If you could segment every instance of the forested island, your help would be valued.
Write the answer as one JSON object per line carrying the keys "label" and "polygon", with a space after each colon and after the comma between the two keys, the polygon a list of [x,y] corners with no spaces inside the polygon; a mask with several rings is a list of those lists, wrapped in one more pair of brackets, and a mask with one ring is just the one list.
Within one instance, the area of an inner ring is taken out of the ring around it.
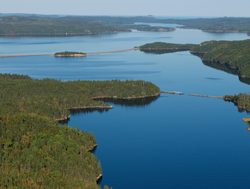
{"label": "forested island", "polygon": [[87,53],[81,52],[66,51],[64,52],[58,52],[53,55],[56,57],[86,57],[87,55]]}
{"label": "forested island", "polygon": [[141,51],[149,53],[167,53],[181,51],[189,51],[193,54],[198,56],[202,59],[203,63],[207,65],[233,74],[237,74],[239,76],[240,80],[244,82],[249,83],[250,79],[250,40],[244,40],[242,41],[212,41],[204,42],[200,44],[196,45],[192,44],[174,44],[164,43],[158,42],[144,45],[139,47]]}
{"label": "forested island", "polygon": [[27,76],[18,75],[0,74],[0,97],[1,95],[0,104],[0,155],[1,153],[0,166],[1,173],[0,182],[0,188],[78,188],[95,189],[99,188],[97,181],[101,178],[102,172],[100,164],[91,152],[96,146],[95,138],[91,135],[81,131],[65,126],[59,125],[57,121],[67,121],[70,114],[76,110],[80,111],[89,110],[105,110],[113,107],[100,100],[108,98],[115,100],[121,100],[128,103],[132,100],[156,99],[160,94],[160,89],[156,86],[149,82],[141,81],[77,81],[63,82],[49,79],[41,80],[32,79]]}

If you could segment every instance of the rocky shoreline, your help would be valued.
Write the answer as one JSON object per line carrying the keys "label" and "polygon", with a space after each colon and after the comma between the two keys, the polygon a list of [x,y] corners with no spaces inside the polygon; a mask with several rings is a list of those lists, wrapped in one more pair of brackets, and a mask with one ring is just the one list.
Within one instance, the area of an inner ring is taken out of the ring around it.
{"label": "rocky shoreline", "polygon": [[161,93],[159,92],[160,93],[156,93],[152,95],[140,96],[135,96],[125,97],[109,96],[100,96],[94,97],[91,99],[96,100],[101,100],[105,101],[114,100],[124,100],[124,101],[128,100],[126,101],[133,100],[145,99],[150,98],[159,97]]}
{"label": "rocky shoreline", "polygon": [[245,83],[250,84],[250,78],[245,75],[241,75],[241,74],[238,68],[234,67],[227,63],[222,63],[218,60],[214,59],[212,60],[208,60],[204,59],[204,53],[194,52],[195,51],[190,51],[190,53],[201,58],[202,61],[204,65],[220,70],[224,71],[231,74],[236,75],[239,77],[239,80]]}
{"label": "rocky shoreline", "polygon": [[244,112],[244,111],[248,113],[250,112],[250,107],[248,101],[250,99],[250,95],[246,94],[240,94],[238,95],[228,95],[224,96],[224,100],[227,102],[232,102],[236,107],[237,105],[237,107],[240,112]]}

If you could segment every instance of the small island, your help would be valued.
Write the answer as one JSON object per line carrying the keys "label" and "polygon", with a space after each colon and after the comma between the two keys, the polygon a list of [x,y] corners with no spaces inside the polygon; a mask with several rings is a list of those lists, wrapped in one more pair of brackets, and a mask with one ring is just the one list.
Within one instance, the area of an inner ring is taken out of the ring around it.
{"label": "small island", "polygon": [[67,51],[63,52],[58,52],[53,55],[56,57],[86,57],[87,55],[87,53],[81,52],[74,52],[70,51]]}

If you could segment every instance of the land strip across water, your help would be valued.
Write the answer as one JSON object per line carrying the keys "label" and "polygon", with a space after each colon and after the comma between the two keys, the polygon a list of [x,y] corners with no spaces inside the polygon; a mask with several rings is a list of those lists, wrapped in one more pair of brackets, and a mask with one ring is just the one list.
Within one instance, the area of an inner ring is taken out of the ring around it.
{"label": "land strip across water", "polygon": [[[0,54],[0,58],[7,58],[24,57],[41,56],[54,56],[54,53],[39,53],[35,54]],[[88,52],[86,53],[88,57],[89,56],[100,55],[107,54],[120,53],[132,51],[137,50],[137,48],[131,48],[127,49],[113,50],[108,51],[104,51]]]}

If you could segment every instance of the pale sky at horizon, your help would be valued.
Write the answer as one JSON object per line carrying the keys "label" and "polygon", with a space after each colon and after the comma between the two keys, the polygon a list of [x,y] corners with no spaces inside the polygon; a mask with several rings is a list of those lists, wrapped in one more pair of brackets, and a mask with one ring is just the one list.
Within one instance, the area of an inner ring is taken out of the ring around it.
{"label": "pale sky at horizon", "polygon": [[79,15],[146,15],[169,16],[190,16],[213,17],[229,16],[250,17],[250,0],[180,0],[128,0],[124,1],[114,0],[0,0],[0,13],[24,13],[47,14],[56,14]]}

